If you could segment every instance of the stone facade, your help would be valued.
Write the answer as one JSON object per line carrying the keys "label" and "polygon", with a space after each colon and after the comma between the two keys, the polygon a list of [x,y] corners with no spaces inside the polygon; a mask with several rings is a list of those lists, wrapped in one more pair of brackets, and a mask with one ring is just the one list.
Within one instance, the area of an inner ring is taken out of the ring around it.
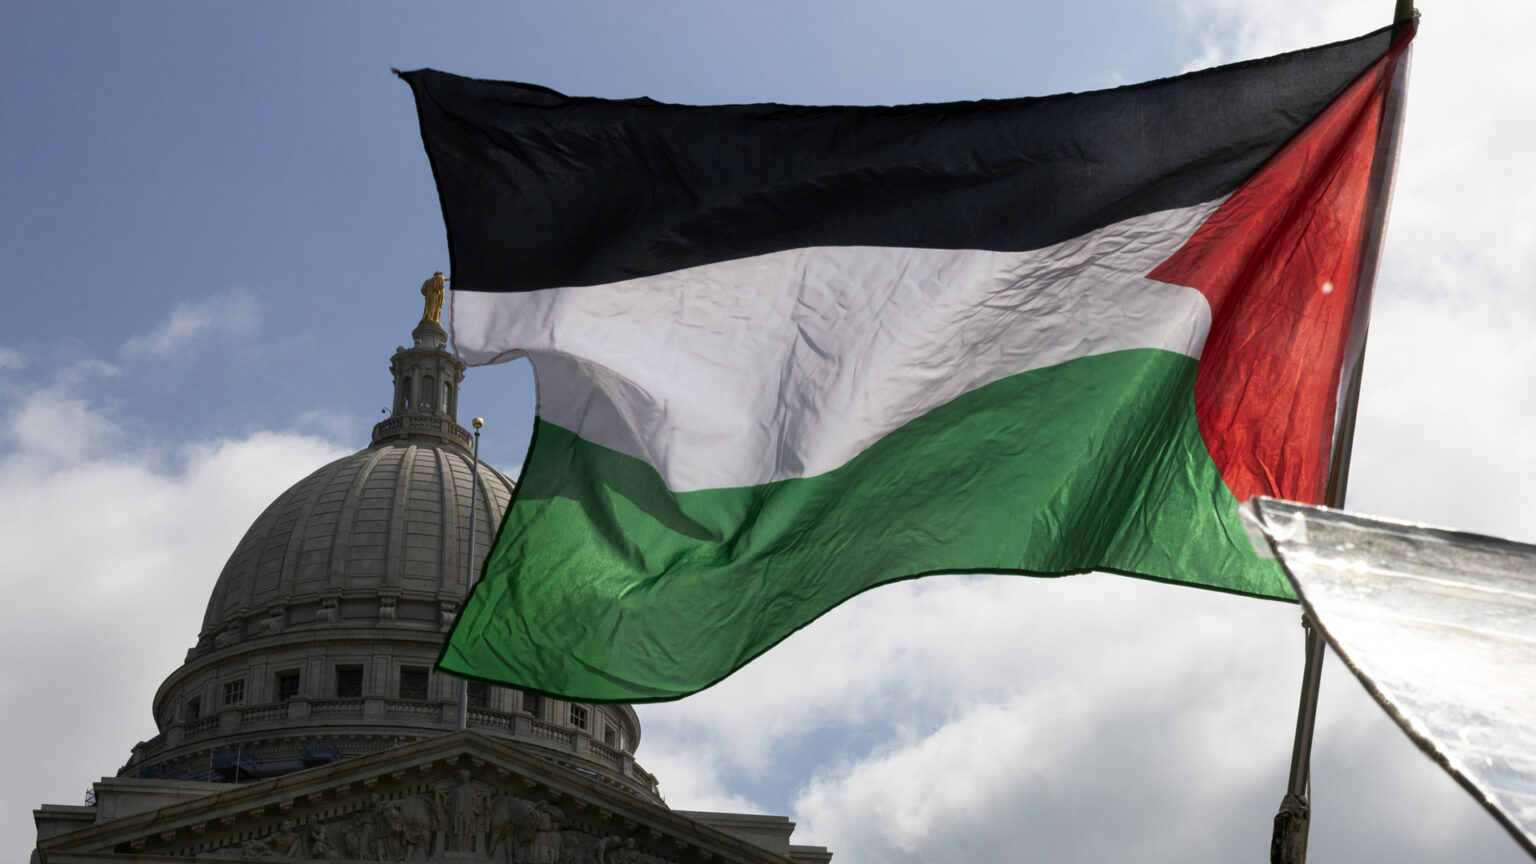
{"label": "stone facade", "polygon": [[793,824],[783,817],[674,812],[663,803],[655,778],[634,762],[641,726],[632,708],[620,705],[583,705],[500,687],[468,688],[465,731],[458,731],[461,681],[433,671],[438,650],[463,598],[469,560],[482,560],[511,497],[512,481],[472,457],[473,437],[457,423],[458,388],[465,367],[446,350],[446,333],[425,319],[391,361],[394,413],[375,427],[371,446],[321,468],[277,498],[251,526],[215,583],[195,645],[153,697],[158,734],[136,746],[116,777],[98,782],[88,806],[45,805],[33,812],[38,830],[36,864],[107,861],[492,861],[510,864],[684,864],[688,862],[824,862],[826,849],[789,845]]}
{"label": "stone facade", "polygon": [[824,848],[789,845],[793,824],[779,817],[671,811],[574,771],[556,769],[515,745],[467,730],[264,781],[242,784],[109,778],[96,785],[96,805],[84,807],[45,807],[35,812],[39,830],[38,859],[47,864],[110,861],[357,861],[504,862],[508,864],[701,864],[715,862],[826,864],[831,858]]}

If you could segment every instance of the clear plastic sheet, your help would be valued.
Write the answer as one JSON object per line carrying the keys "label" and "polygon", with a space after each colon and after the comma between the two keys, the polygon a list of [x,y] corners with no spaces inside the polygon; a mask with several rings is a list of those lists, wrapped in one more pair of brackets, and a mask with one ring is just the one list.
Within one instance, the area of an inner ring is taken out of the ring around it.
{"label": "clear plastic sheet", "polygon": [[1515,837],[1525,850],[1536,857],[1536,546],[1467,533],[1372,518],[1267,498],[1254,498],[1244,506],[1244,518],[1261,553],[1272,551],[1290,578],[1303,605],[1335,651],[1406,733],[1477,798]]}

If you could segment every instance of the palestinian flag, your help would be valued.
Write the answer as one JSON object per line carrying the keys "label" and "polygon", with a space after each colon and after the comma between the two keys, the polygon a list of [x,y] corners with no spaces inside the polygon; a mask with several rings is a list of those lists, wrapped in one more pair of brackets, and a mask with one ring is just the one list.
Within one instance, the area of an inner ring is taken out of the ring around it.
{"label": "palestinian flag", "polygon": [[452,266],[451,331],[456,351],[472,365],[528,357],[539,388],[535,438],[496,546],[438,661],[451,674],[592,702],[674,699],[708,686],[846,599],[882,583],[931,573],[1002,572],[1047,576],[1102,570],[1264,597],[1293,598],[1280,569],[1252,552],[1235,507],[1254,493],[1319,502],[1338,446],[1342,383],[1357,366],[1390,173],[1392,129],[1412,24],[1339,44],[1108,91],[1028,99],[889,107],[693,106],[569,97],[540,87],[417,71],[402,75],[412,86],[447,225]]}

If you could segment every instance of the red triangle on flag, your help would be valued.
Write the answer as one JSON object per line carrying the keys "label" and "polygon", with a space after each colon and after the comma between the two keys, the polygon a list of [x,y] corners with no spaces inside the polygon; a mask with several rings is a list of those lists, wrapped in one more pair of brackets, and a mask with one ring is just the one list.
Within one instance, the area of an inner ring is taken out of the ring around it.
{"label": "red triangle on flag", "polygon": [[1370,178],[1394,65],[1408,41],[1401,39],[1222,204],[1178,251],[1149,274],[1150,278],[1199,290],[1211,304],[1212,325],[1199,362],[1195,391],[1196,413],[1203,440],[1230,490],[1239,501],[1260,494],[1319,504],[1326,488],[1339,388],[1351,323],[1359,295],[1362,254],[1378,209],[1370,199]]}

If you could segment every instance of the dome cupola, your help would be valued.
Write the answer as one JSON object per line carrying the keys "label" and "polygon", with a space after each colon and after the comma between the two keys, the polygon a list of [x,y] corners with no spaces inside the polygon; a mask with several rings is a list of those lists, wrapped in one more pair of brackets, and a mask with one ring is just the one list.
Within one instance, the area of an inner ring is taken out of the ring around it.
{"label": "dome cupola", "polygon": [[413,343],[410,348],[398,347],[391,360],[390,368],[394,379],[393,409],[390,416],[374,426],[372,444],[390,440],[417,438],[436,439],[468,449],[471,443],[470,433],[457,423],[458,388],[464,377],[465,364],[446,350],[447,334],[437,322],[424,320],[412,331]]}
{"label": "dome cupola", "polygon": [[[447,351],[447,336],[437,320],[427,282],[427,313],[413,331],[412,346],[398,348],[389,363],[394,385],[393,413],[374,428],[370,446],[318,469],[279,496],[255,521],[233,552],[214,586],[195,645],[154,696],[157,736],[137,746],[122,775],[227,781],[267,777],[452,731],[457,727],[460,680],[432,668],[465,593],[466,563],[483,561],[512,496],[512,480],[471,456],[472,437],[456,420],[464,363]],[[499,687],[469,685],[467,728],[528,745],[529,750],[644,798],[659,801],[654,778],[633,763],[640,725],[629,706],[574,704]]]}

